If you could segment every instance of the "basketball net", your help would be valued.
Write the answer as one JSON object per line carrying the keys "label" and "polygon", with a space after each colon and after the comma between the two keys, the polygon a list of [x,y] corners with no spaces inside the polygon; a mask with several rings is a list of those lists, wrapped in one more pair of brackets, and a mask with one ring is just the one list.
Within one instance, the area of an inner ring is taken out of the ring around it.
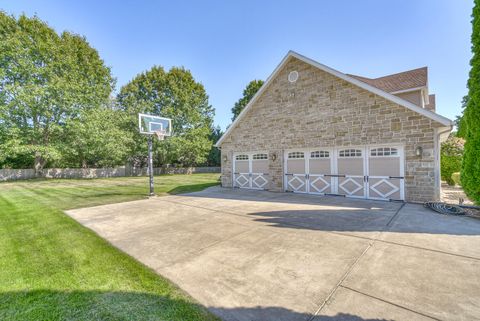
{"label": "basketball net", "polygon": [[154,132],[154,133],[160,141],[164,140],[164,139],[166,135],[166,131],[164,130],[158,130]]}

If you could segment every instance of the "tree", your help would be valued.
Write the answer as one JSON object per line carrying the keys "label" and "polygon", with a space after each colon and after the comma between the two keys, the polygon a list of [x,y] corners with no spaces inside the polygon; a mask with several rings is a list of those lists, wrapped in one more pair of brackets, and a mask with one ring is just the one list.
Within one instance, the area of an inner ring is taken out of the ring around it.
{"label": "tree", "polygon": [[454,122],[457,129],[456,135],[459,137],[461,137],[465,138],[466,134],[466,127],[465,120],[463,116],[465,111],[465,109],[468,103],[468,95],[466,96],[464,96],[462,100],[462,114],[461,116],[457,116]]}
{"label": "tree", "polygon": [[468,197],[478,203],[480,203],[480,130],[478,125],[480,122],[480,0],[475,0],[472,15],[472,51],[473,55],[470,61],[470,76],[468,80],[468,102],[463,115],[465,127],[465,151],[462,166],[461,178],[462,186]]}
{"label": "tree", "polygon": [[58,34],[44,22],[37,17],[30,18],[22,15],[17,19],[0,12],[0,122],[5,140],[0,143],[2,152],[15,157],[31,157],[34,161],[34,167],[37,171],[42,169],[48,161],[60,160],[61,156],[59,147],[64,137],[65,124],[70,120],[78,117],[85,110],[95,108],[107,102],[115,84],[109,69],[100,58],[97,51],[90,46],[84,37],[68,32]]}
{"label": "tree", "polygon": [[[219,166],[221,165],[221,161],[220,159],[221,155],[220,150],[216,147],[212,145],[212,147],[209,153],[207,160],[207,165],[210,166]],[[211,129],[210,138],[210,139],[214,145],[219,139],[220,139],[223,134],[223,132],[219,126],[216,127]]]}
{"label": "tree", "polygon": [[264,82],[261,80],[252,80],[246,87],[243,92],[243,97],[239,99],[231,110],[233,115],[232,120],[233,122],[249,102],[261,87],[262,86]]}
{"label": "tree", "polygon": [[133,138],[131,132],[124,130],[126,123],[129,119],[123,111],[113,109],[109,106],[105,106],[99,108],[84,110],[78,118],[67,121],[65,128],[65,140],[63,144],[62,155],[62,167],[112,167],[125,164],[130,151],[128,147],[133,143]]}
{"label": "tree", "polygon": [[148,113],[171,118],[174,135],[165,141],[156,144],[157,164],[177,163],[183,165],[194,165],[205,162],[211,147],[212,143],[209,137],[213,122],[214,110],[208,102],[208,96],[202,84],[195,81],[190,71],[183,68],[172,67],[167,73],[162,67],[155,66],[148,71],[138,75],[129,83],[122,87],[117,97],[119,107],[128,113],[131,121],[128,128],[133,134],[135,138],[135,143],[132,147],[132,154],[134,158],[143,158],[146,153],[146,139],[138,134],[137,121],[137,113]]}
{"label": "tree", "polygon": [[451,135],[446,141],[442,143],[441,148],[441,173],[442,179],[446,181],[450,185],[456,184],[452,178],[452,174],[461,171],[462,164],[462,160],[464,149],[464,139]]}

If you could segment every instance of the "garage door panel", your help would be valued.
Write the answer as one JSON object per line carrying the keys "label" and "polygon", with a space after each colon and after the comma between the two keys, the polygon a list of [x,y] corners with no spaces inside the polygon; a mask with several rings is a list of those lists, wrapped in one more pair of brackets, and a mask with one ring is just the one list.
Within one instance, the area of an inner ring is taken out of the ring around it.
{"label": "garage door panel", "polygon": [[338,176],[337,194],[353,197],[364,198],[366,193],[365,190],[365,156],[363,148],[346,148],[342,149],[338,149],[336,163]]}
{"label": "garage door panel", "polygon": [[236,161],[235,168],[235,172],[242,173],[249,173],[249,162],[248,160],[246,161]]}
{"label": "garage door panel", "polygon": [[310,159],[309,162],[309,174],[331,174],[331,160],[329,159]]}
{"label": "garage door panel", "polygon": [[369,176],[401,176],[400,169],[400,157],[389,157],[377,158],[369,157]]}
{"label": "garage door panel", "polygon": [[388,200],[389,199],[399,200],[403,199],[403,172],[402,165],[403,159],[401,149],[397,147],[370,147],[368,155],[368,198]]}
{"label": "garage door panel", "polygon": [[303,159],[289,159],[287,163],[287,174],[305,174],[305,160]]}
{"label": "garage door panel", "polygon": [[327,175],[328,176],[322,175],[318,175],[310,174],[309,177],[309,192],[315,194],[332,194],[333,192],[333,178]]}
{"label": "garage door panel", "polygon": [[309,192],[316,194],[329,194],[333,193],[333,180],[331,176],[330,176],[332,172],[331,167],[331,158],[310,158],[308,166],[309,170],[309,174],[308,178],[309,182]]}
{"label": "garage door panel", "polygon": [[342,175],[344,174],[347,175],[355,175],[364,176],[364,171],[363,158],[339,158],[338,161],[338,173]]}
{"label": "garage door panel", "polygon": [[401,192],[402,185],[401,183],[401,179],[377,178],[373,177],[369,177],[369,198],[382,199],[391,199],[398,200],[402,199]]}
{"label": "garage door panel", "polygon": [[338,194],[353,197],[365,197],[365,186],[364,177],[357,177],[347,176],[345,177],[338,177]]}
{"label": "garage door panel", "polygon": [[234,161],[234,187],[252,189],[266,189],[268,186],[268,174],[269,166],[267,153],[257,153],[248,152],[244,153],[235,154]]}
{"label": "garage door panel", "polygon": [[268,160],[253,160],[252,163],[252,173],[268,173]]}
{"label": "garage door panel", "polygon": [[308,185],[306,173],[306,161],[304,157],[306,153],[302,152],[292,152],[287,154],[287,164],[286,169],[287,171],[285,181],[286,179],[286,190],[293,192],[306,193],[307,191]]}
{"label": "garage door panel", "polygon": [[306,176],[305,174],[289,174],[291,175],[286,175],[287,191],[302,193],[306,193],[307,191],[307,186],[308,188]]}
{"label": "garage door panel", "polygon": [[252,188],[259,189],[263,189],[267,188],[268,180],[267,175],[269,174],[257,173],[253,173],[251,176],[251,180]]}

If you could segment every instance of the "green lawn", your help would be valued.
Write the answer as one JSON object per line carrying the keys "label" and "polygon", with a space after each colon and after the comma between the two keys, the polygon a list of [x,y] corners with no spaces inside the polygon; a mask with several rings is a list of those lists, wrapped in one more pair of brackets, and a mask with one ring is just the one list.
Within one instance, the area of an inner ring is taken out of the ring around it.
{"label": "green lawn", "polygon": [[[111,245],[95,234],[64,214],[62,210],[145,198],[148,191],[148,179],[144,177],[84,180],[37,180],[9,183],[0,183],[0,320],[218,320],[171,283]],[[168,175],[155,177],[156,194],[160,195],[196,191],[218,184],[218,174],[196,174],[192,175]]]}

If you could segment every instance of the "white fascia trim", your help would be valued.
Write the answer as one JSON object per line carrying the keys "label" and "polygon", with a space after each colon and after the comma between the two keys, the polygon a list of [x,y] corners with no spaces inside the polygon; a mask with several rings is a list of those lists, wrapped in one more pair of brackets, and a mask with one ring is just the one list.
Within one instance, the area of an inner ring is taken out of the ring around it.
{"label": "white fascia trim", "polygon": [[265,90],[286,62],[289,57],[294,57],[321,70],[322,70],[359,87],[386,99],[409,109],[440,123],[445,126],[452,126],[454,122],[445,117],[420,107],[408,101],[381,90],[356,79],[304,56],[293,51],[289,51],[258,91],[216,144],[215,146],[219,146],[243,117],[250,108]]}

